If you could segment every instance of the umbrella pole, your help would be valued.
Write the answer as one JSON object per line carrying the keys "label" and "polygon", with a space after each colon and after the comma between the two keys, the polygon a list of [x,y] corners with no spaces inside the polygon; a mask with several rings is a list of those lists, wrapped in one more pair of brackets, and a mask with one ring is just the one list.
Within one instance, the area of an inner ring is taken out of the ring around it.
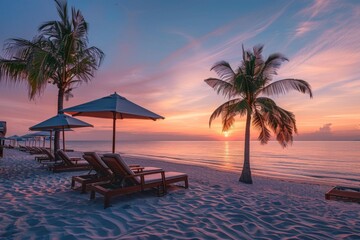
{"label": "umbrella pole", "polygon": [[112,149],[112,153],[115,153],[115,141],[116,125],[116,112],[113,112],[113,140]]}
{"label": "umbrella pole", "polygon": [[64,129],[64,125],[62,130],[63,136],[63,150],[65,153],[65,136],[64,131],[65,133]]}
{"label": "umbrella pole", "polygon": [[52,129],[50,132],[50,153],[52,149]]}

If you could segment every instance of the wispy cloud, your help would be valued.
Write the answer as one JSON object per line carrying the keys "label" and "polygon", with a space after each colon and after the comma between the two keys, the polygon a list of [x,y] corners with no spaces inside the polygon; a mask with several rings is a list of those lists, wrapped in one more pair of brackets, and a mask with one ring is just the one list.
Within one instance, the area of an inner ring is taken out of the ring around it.
{"label": "wispy cloud", "polygon": [[[176,32],[176,34],[183,36],[190,42],[188,44],[174,52],[164,59],[161,63],[167,65],[175,61],[177,62],[183,60],[184,54],[187,61],[190,53],[197,49],[194,54],[190,54],[197,59],[197,63],[201,62],[216,61],[233,53],[234,49],[239,48],[245,41],[254,37],[265,31],[270,26],[283,14],[288,5],[288,4],[276,12],[271,14],[263,12],[244,16],[242,16],[198,38],[194,38],[184,33]],[[218,40],[218,43],[214,45],[207,45],[208,41],[213,40],[214,38]],[[229,37],[224,40],[224,35]],[[262,18],[258,18],[260,14]],[[252,24],[248,24],[250,21]]]}
{"label": "wispy cloud", "polygon": [[320,23],[315,21],[307,21],[299,24],[295,31],[294,39],[302,36],[309,32],[316,30],[320,25]]}
{"label": "wispy cloud", "polygon": [[334,4],[339,4],[339,2],[332,1],[326,0],[313,0],[313,2],[310,6],[299,11],[299,14],[306,17],[309,17],[310,19],[322,14],[328,12]]}

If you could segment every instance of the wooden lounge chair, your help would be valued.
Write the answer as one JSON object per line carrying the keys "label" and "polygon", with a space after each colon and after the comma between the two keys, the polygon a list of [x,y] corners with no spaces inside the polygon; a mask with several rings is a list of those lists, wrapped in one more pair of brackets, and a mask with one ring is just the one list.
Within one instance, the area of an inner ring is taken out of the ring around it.
{"label": "wooden lounge chair", "polygon": [[325,194],[325,199],[328,200],[341,200],[355,202],[359,202],[360,204],[360,188],[338,186],[334,187]]}
{"label": "wooden lounge chair", "polygon": [[[86,193],[86,189],[88,184],[99,182],[109,181],[113,178],[113,174],[112,172],[102,160],[100,156],[97,153],[93,152],[84,152],[83,158],[90,164],[95,172],[94,174],[89,173],[89,174],[78,176],[73,176],[72,178],[71,185],[72,189],[76,189],[76,183],[80,183],[81,185],[81,193]],[[130,169],[136,173],[141,172],[145,172],[162,170],[162,169],[154,167],[142,167],[139,165],[129,165]]]}
{"label": "wooden lounge chair", "polygon": [[42,150],[38,147],[32,146],[34,147],[25,147],[27,148],[27,152],[31,154],[31,155],[42,154]]}
{"label": "wooden lounge chair", "polygon": [[55,157],[48,149],[44,148],[40,148],[41,152],[42,150],[42,155],[38,156],[35,157],[35,160],[41,163],[41,162],[46,161],[53,162],[55,161]]}
{"label": "wooden lounge chair", "polygon": [[74,158],[72,159],[61,149],[57,151],[58,156],[61,158],[62,162],[63,163],[58,164],[54,164],[51,168],[52,171],[55,172],[74,171],[89,170],[93,169],[92,168],[92,166],[86,161],[79,158]]}
{"label": "wooden lounge chair", "polygon": [[108,181],[112,179],[112,173],[103,162],[98,154],[94,152],[84,152],[83,158],[92,166],[92,168],[95,172],[95,174],[90,174],[78,176],[74,176],[72,177],[71,186],[72,189],[75,189],[76,182],[77,182],[81,184],[81,193],[86,193],[86,189],[87,185],[93,183],[97,182]]}
{"label": "wooden lounge chair", "polygon": [[19,145],[18,150],[25,152],[27,151],[27,148],[25,146],[21,145]]}
{"label": "wooden lounge chair", "polygon": [[184,187],[188,189],[188,178],[187,174],[178,172],[166,172],[161,170],[146,172],[134,173],[125,163],[118,154],[105,154],[102,159],[106,165],[110,168],[113,173],[113,179],[108,183],[90,184],[89,189],[91,190],[90,199],[94,199],[96,192],[104,196],[104,208],[107,208],[110,204],[110,199],[116,196],[131,193],[143,191],[150,188],[156,188],[158,191],[158,195],[161,196],[166,193],[166,186],[173,183],[184,182]]}

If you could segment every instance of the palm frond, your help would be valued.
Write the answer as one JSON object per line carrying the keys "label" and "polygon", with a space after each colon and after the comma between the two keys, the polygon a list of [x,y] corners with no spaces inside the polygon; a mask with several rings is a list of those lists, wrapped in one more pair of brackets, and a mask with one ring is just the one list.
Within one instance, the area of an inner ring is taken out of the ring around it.
{"label": "palm frond", "polygon": [[266,97],[257,97],[255,101],[255,105],[260,107],[264,109],[264,111],[271,111],[276,104],[275,101],[270,98]]}
{"label": "palm frond", "polygon": [[88,25],[84,18],[82,14],[79,10],[74,10],[76,9],[72,8],[72,16],[73,34],[76,40],[77,39],[83,39],[83,38],[87,39]]}
{"label": "palm frond", "polygon": [[[293,139],[293,134],[298,132],[297,131],[295,116],[292,112],[286,110],[276,105],[276,104],[272,99],[264,97],[260,97],[256,99],[255,108],[260,114],[263,118],[264,123],[275,133],[277,141],[285,148],[289,142],[291,143]],[[254,118],[258,116],[255,115]]]}
{"label": "palm frond", "polygon": [[235,121],[235,116],[238,115],[241,117],[248,113],[249,114],[251,114],[251,110],[246,100],[244,99],[240,100],[239,98],[240,101],[239,101],[232,104],[228,104],[230,105],[226,108],[224,110],[221,114],[222,120],[222,131],[228,131],[234,123]]}
{"label": "palm frond", "polygon": [[271,136],[270,132],[266,125],[266,121],[267,117],[266,113],[261,113],[260,111],[256,110],[255,110],[253,114],[252,123],[259,131],[260,129],[260,133],[258,137],[258,140],[260,140],[261,144],[266,144],[269,140]]}
{"label": "palm frond", "polygon": [[221,115],[223,116],[223,119],[227,119],[226,115],[227,116],[231,116],[233,114],[237,115],[238,114],[241,116],[245,115],[250,109],[245,99],[237,98],[239,99],[233,99],[229,101],[226,102],[218,107],[212,114],[209,119],[209,127],[211,127],[211,125],[212,121]]}
{"label": "palm frond", "polygon": [[234,123],[235,122],[235,118],[236,114],[230,112],[226,114],[222,114],[222,132],[225,132],[229,130]]}
{"label": "palm frond", "polygon": [[26,81],[27,72],[26,71],[27,67],[27,63],[23,60],[19,59],[9,60],[1,58],[0,59],[0,81],[4,80],[10,83],[12,82],[16,83],[17,82]]}
{"label": "palm frond", "polygon": [[232,97],[236,93],[233,85],[230,83],[226,81],[220,80],[222,79],[213,78],[209,78],[204,80],[207,84],[215,90],[216,90],[218,94],[220,93],[224,96],[228,98]]}
{"label": "palm frond", "polygon": [[216,72],[220,79],[230,82],[234,78],[235,74],[235,73],[228,62],[224,61],[221,61],[217,63],[210,69],[213,70]]}
{"label": "palm frond", "polygon": [[70,25],[69,22],[67,6],[67,2],[64,0],[55,0],[55,2],[57,6],[58,15],[60,16],[61,20],[64,25]]}
{"label": "palm frond", "polygon": [[[277,128],[273,129],[276,135],[276,138],[279,143],[284,147],[286,147],[289,142],[290,144],[293,140],[293,134],[297,132],[296,123],[294,114],[281,108],[277,106],[274,109],[273,114],[276,115],[271,118],[269,118],[269,125],[272,126],[277,126],[275,127]],[[270,121],[275,121],[275,124],[274,122]]]}
{"label": "palm frond", "polygon": [[275,54],[271,54],[267,59],[264,64],[264,70],[267,71],[271,71],[270,73],[275,75],[277,74],[276,70],[280,68],[281,64],[285,61],[289,61],[283,54],[279,53],[273,53]]}
{"label": "palm frond", "polygon": [[256,82],[257,80],[259,86],[262,87],[268,84],[272,79],[274,75],[277,75],[277,70],[281,65],[281,63],[288,60],[286,57],[281,54],[277,53],[270,55],[265,62],[260,62],[259,60],[259,64],[257,67],[257,72],[256,70],[255,74]]}
{"label": "palm frond", "polygon": [[303,80],[297,79],[282,79],[284,80],[279,80],[268,85],[262,88],[259,92],[269,96],[272,95],[279,95],[287,93],[290,90],[295,90],[305,94],[306,93],[310,94],[309,95],[311,99],[313,96],[310,84]]}

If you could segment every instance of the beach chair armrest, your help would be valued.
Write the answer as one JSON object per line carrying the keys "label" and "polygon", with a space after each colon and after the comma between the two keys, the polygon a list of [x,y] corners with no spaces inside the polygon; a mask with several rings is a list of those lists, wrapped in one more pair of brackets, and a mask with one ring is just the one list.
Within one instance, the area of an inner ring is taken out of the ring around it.
{"label": "beach chair armrest", "polygon": [[146,175],[157,174],[163,174],[166,172],[163,170],[156,170],[147,172],[136,173],[132,175],[129,175],[123,176],[124,179],[129,178],[142,177]]}
{"label": "beach chair armrest", "polygon": [[145,184],[145,176],[148,175],[155,174],[159,174],[160,172],[161,176],[161,183],[165,189],[165,171],[163,170],[158,170],[160,171],[146,172],[143,174],[139,173],[141,174],[134,174],[136,175],[140,175],[140,181],[141,179],[140,183],[142,187],[142,189]]}
{"label": "beach chair armrest", "polygon": [[130,169],[136,173],[143,172],[144,168],[145,167],[130,167]]}
{"label": "beach chair armrest", "polygon": [[147,175],[156,174],[161,173],[159,174],[163,174],[165,171],[161,169],[162,170],[157,170],[144,172],[136,173],[133,175],[129,175],[125,177],[141,177]]}
{"label": "beach chair armrest", "polygon": [[130,167],[128,168],[131,168],[141,167],[141,165],[137,164],[136,164],[127,165]]}

